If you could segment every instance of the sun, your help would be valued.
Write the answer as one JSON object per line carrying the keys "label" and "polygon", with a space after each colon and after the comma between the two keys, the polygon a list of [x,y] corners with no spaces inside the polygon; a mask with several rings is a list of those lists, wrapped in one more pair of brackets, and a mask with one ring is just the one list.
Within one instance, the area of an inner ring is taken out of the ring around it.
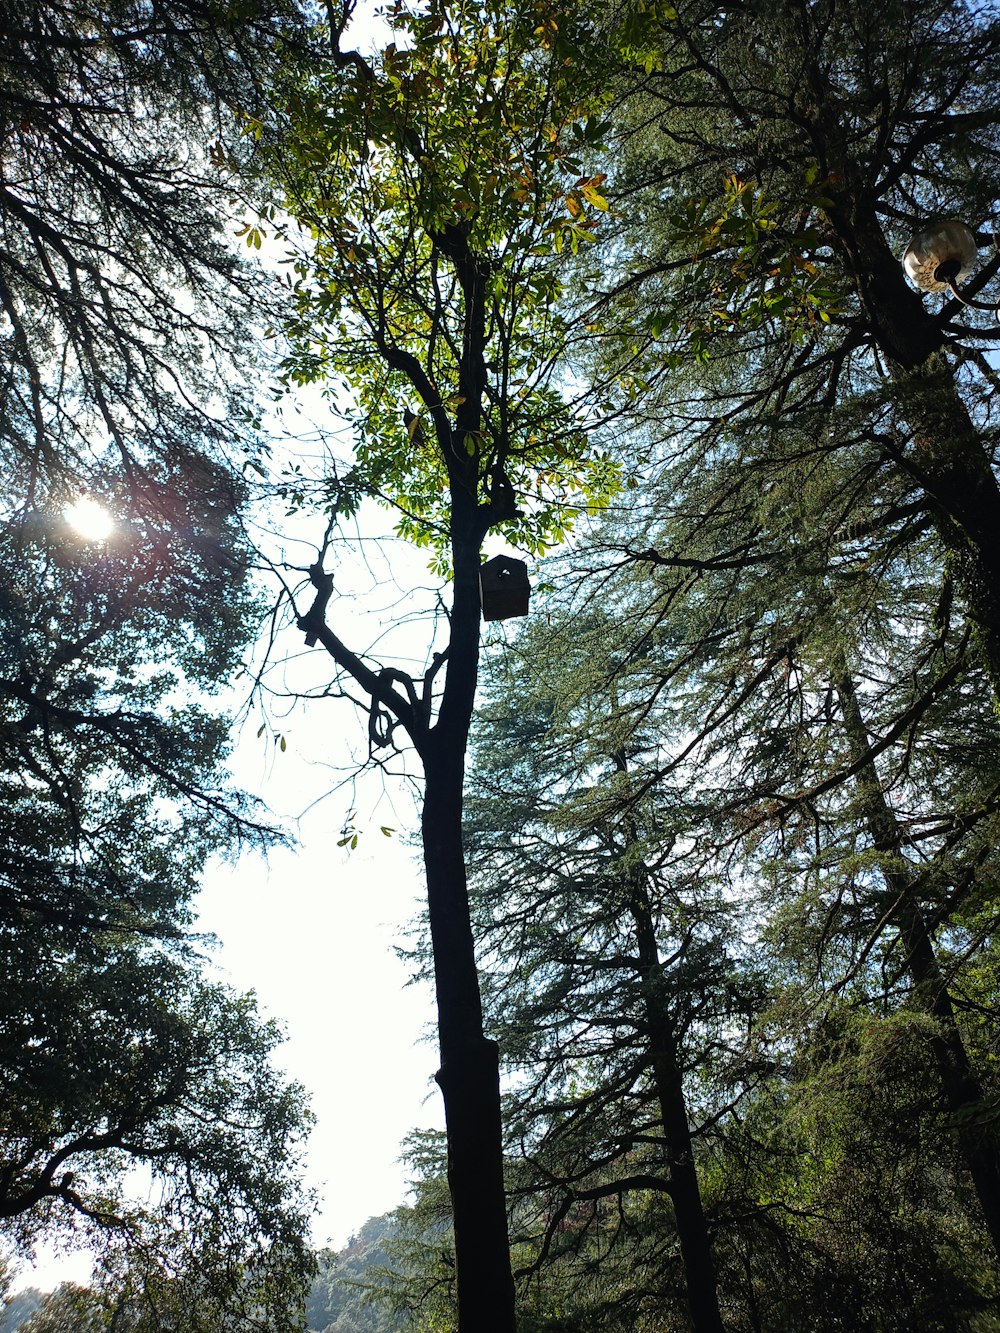
{"label": "sun", "polygon": [[65,506],[63,513],[65,519],[78,534],[88,540],[99,541],[107,539],[114,530],[114,521],[109,511],[92,498],[84,496]]}

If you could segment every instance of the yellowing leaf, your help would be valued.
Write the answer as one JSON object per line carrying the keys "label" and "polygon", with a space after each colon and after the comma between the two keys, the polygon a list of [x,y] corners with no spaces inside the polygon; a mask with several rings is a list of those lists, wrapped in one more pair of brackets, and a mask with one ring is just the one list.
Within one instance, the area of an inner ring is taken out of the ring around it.
{"label": "yellowing leaf", "polygon": [[586,186],[583,190],[583,194],[586,201],[594,207],[602,211],[607,211],[609,207],[607,199],[601,195],[594,189]]}

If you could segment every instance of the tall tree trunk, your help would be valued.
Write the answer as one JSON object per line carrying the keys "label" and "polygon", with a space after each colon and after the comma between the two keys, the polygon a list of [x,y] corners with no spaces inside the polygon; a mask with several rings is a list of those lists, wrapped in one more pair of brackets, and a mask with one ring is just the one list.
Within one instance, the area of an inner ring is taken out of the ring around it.
{"label": "tall tree trunk", "polygon": [[444,1099],[448,1148],[448,1177],[453,1206],[460,1333],[515,1333],[514,1287],[510,1263],[504,1180],[497,1044],[485,1037],[468,897],[462,830],[464,763],[477,682],[480,626],[479,552],[485,524],[476,510],[473,486],[453,507],[454,601],[447,658],[447,673],[436,722],[430,726],[433,671],[426,676],[422,700],[410,680],[405,694],[395,689],[393,680],[375,672],[343,644],[324,619],[334,579],[317,564],[309,570],[316,594],[312,608],[297,621],[309,644],[317,642],[371,695],[374,720],[381,716],[406,728],[423,762],[425,778],[422,833],[435,978],[441,1063],[437,1077]]}
{"label": "tall tree trunk", "polygon": [[983,1091],[972,1068],[947,986],[924,915],[906,873],[897,868],[902,853],[902,838],[898,824],[882,788],[870,750],[870,741],[846,659],[840,658],[837,686],[853,764],[860,764],[858,787],[867,828],[877,851],[888,854],[880,872],[895,902],[893,919],[904,947],[906,964],[918,1003],[938,1022],[938,1032],[932,1044],[945,1101],[956,1122],[956,1136],[998,1258],[1000,1254],[1000,1156],[995,1133],[969,1123],[969,1116],[983,1101]]}
{"label": "tall tree trunk", "polygon": [[715,1266],[701,1198],[690,1128],[678,1047],[666,1010],[661,963],[645,885],[633,894],[632,916],[637,928],[638,954],[643,968],[642,979],[644,1014],[649,1042],[650,1057],[670,1166],[671,1194],[685,1274],[689,1308],[695,1333],[724,1333],[719,1306]]}
{"label": "tall tree trunk", "polygon": [[425,761],[425,791],[422,828],[430,926],[433,948],[441,1066],[436,1076],[443,1095],[448,1140],[448,1178],[453,1207],[460,1333],[511,1333],[514,1328],[514,1289],[510,1266],[504,1186],[497,1044],[485,1037],[469,913],[461,831],[461,769],[456,776],[454,755],[442,744],[441,753],[428,755]]}
{"label": "tall tree trunk", "polygon": [[422,834],[435,979],[441,1064],[437,1076],[444,1100],[448,1149],[448,1179],[453,1208],[460,1333],[514,1333],[515,1319],[504,1184],[498,1046],[484,1036],[482,1008],[469,906],[462,830],[464,763],[477,679],[480,623],[478,535],[465,536],[461,529],[461,505],[454,530],[455,588],[446,688],[437,721],[421,748],[425,777]]}
{"label": "tall tree trunk", "polygon": [[[634,867],[629,876],[629,912],[635,925],[644,1018],[652,1070],[668,1156],[672,1199],[685,1276],[689,1309],[695,1333],[724,1333],[719,1306],[716,1273],[708,1227],[704,1215],[690,1129],[679,1047],[669,1013],[645,865]],[[638,831],[631,816],[624,821],[630,843],[638,841]],[[623,751],[613,756],[617,768],[624,773],[629,769]]]}

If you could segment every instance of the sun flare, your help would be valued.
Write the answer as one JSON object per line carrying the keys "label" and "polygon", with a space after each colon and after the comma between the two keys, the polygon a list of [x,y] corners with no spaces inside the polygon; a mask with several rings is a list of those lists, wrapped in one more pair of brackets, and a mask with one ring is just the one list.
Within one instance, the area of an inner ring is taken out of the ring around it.
{"label": "sun flare", "polygon": [[65,519],[78,534],[88,540],[99,541],[107,539],[114,530],[114,522],[110,513],[101,504],[89,497],[82,497],[63,508],[63,514]]}

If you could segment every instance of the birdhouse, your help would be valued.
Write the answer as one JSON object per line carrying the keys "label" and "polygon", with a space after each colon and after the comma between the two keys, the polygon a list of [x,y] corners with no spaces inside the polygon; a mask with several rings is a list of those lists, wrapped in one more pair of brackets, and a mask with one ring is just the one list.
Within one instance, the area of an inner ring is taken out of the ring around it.
{"label": "birdhouse", "polygon": [[481,565],[480,574],[481,601],[484,619],[489,622],[528,615],[530,588],[526,563],[510,557],[499,555]]}

